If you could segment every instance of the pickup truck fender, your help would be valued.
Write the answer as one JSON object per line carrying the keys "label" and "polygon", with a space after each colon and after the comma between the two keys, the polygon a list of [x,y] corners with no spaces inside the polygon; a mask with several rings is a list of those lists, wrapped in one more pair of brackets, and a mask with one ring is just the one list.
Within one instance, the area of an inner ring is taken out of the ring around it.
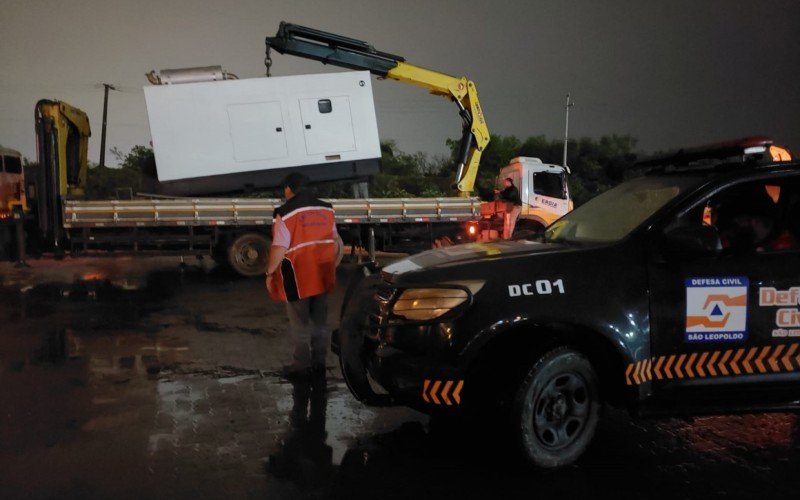
{"label": "pickup truck fender", "polygon": [[[586,352],[593,361],[611,388],[623,398],[644,399],[650,395],[650,384],[643,384],[636,390],[626,390],[624,369],[629,363],[649,357],[650,348],[649,339],[649,329],[633,329],[627,333],[612,325],[590,325],[575,323],[555,322],[522,314],[509,319],[499,321],[483,329],[468,342],[459,354],[459,366],[468,374],[489,356],[510,352],[521,356],[525,355],[524,349],[530,349],[531,354],[543,349],[563,344],[572,345]],[[646,313],[639,324],[648,325]],[[520,348],[519,341],[523,337],[524,342]],[[504,346],[512,351],[503,351]],[[499,351],[491,347],[500,347]]]}

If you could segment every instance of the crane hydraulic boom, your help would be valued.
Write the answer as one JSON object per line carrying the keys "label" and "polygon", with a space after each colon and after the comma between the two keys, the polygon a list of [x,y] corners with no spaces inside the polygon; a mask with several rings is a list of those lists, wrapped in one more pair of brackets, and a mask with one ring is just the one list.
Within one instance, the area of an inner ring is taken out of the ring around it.
{"label": "crane hydraulic boom", "polygon": [[407,63],[403,57],[376,50],[367,42],[281,21],[277,34],[266,38],[267,50],[274,49],[278,52],[302,57],[355,70],[367,70],[378,76],[412,84],[427,89],[433,94],[448,97],[456,103],[464,124],[460,143],[456,179],[456,186],[461,196],[469,196],[473,190],[482,152],[489,143],[490,137],[474,83],[464,77],[459,78]]}

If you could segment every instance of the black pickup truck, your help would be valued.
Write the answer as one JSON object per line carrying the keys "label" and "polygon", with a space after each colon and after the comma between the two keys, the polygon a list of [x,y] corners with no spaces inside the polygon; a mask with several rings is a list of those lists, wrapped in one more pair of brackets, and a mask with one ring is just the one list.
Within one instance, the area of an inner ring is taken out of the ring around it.
{"label": "black pickup truck", "polygon": [[714,155],[689,149],[651,166],[650,171],[601,195],[556,221],[539,239],[463,245],[421,253],[365,275],[349,288],[335,345],[348,386],[358,399],[370,405],[404,404],[430,414],[457,414],[471,411],[506,415],[512,423],[513,435],[526,458],[539,467],[556,467],[575,462],[591,441],[604,403],[627,408],[636,416],[683,416],[747,411],[796,411],[800,405],[800,164],[775,160],[768,141],[752,141],[716,147]]}

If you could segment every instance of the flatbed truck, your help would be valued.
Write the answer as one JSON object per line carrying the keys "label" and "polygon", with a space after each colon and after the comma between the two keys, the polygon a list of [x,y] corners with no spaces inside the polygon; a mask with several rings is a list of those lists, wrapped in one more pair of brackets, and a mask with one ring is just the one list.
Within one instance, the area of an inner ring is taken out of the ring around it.
{"label": "flatbed truck", "polygon": [[[274,209],[283,202],[279,199],[236,197],[203,198],[199,197],[167,198],[156,197],[126,200],[81,200],[89,172],[86,151],[91,131],[86,113],[64,102],[43,100],[36,105],[36,126],[39,163],[24,168],[24,189],[8,218],[19,230],[3,231],[0,245],[23,263],[27,253],[79,254],[94,251],[208,256],[227,263],[244,277],[264,274],[270,242],[270,229]],[[480,219],[480,200],[472,197],[444,197],[440,198],[374,199],[340,199],[328,200],[334,205],[340,232],[351,244],[366,247],[374,260],[375,249],[390,248],[404,240],[407,233],[424,234],[432,241],[442,234],[463,231],[464,223]]]}
{"label": "flatbed truck", "polygon": [[[84,190],[89,173],[87,156],[90,127],[86,113],[62,101],[42,100],[35,106],[38,164],[25,168],[25,193],[15,210],[16,231],[8,231],[0,246],[14,250],[21,263],[27,250],[65,254],[101,250],[121,252],[209,256],[226,263],[243,276],[258,276],[265,272],[273,210],[282,200],[239,197],[194,197],[85,201]],[[491,231],[484,231],[488,221],[497,215],[493,204],[483,204],[472,193],[482,153],[491,138],[474,82],[410,64],[401,57],[376,50],[367,42],[283,22],[275,36],[266,38],[267,49],[356,70],[366,70],[375,75],[419,86],[456,103],[463,127],[455,184],[459,197],[388,199],[328,199],[334,205],[340,232],[348,243],[366,247],[373,261],[375,248],[390,249],[424,234],[427,247],[446,236],[448,241],[491,235]],[[533,200],[547,201],[534,186],[536,175],[558,176],[561,180],[555,197],[537,209],[531,203],[522,214],[539,230],[557,217],[547,213],[549,205],[570,203],[564,168],[533,161],[520,161],[505,170],[518,176],[519,188]]]}

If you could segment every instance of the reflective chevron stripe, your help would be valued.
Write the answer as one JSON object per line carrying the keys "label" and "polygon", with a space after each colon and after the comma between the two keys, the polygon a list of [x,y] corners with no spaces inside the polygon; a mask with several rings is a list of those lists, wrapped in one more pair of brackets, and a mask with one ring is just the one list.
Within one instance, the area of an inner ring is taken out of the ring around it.
{"label": "reflective chevron stripe", "polygon": [[423,382],[422,399],[427,403],[443,406],[461,405],[461,393],[464,384],[464,380],[441,380],[425,379]]}
{"label": "reflective chevron stripe", "polygon": [[638,385],[655,380],[668,380],[690,378],[705,378],[721,376],[733,376],[800,371],[800,354],[796,354],[800,345],[796,343],[791,345],[760,346],[719,351],[707,351],[659,356],[631,363],[626,367],[625,376],[627,385]]}

